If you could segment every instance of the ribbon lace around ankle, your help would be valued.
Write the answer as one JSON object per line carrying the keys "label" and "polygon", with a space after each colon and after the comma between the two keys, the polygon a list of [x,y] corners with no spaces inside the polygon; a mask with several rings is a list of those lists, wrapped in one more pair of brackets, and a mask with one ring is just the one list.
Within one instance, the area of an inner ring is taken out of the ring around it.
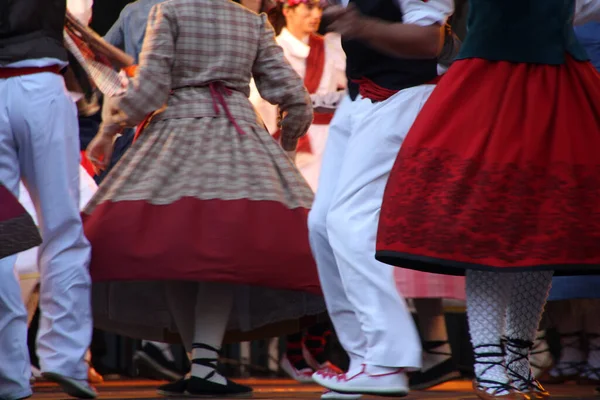
{"label": "ribbon lace around ankle", "polygon": [[[487,359],[491,357],[499,358],[503,359],[505,355],[501,344],[484,344],[482,345],[474,346],[474,358],[475,364],[478,364],[486,366],[481,375],[483,376],[494,367],[499,366],[504,368],[503,361],[494,361]],[[490,379],[484,379],[476,377],[477,386],[482,390],[488,389],[492,390],[494,395],[498,395],[507,394],[511,392],[513,388],[509,383],[495,381]],[[480,349],[489,347],[498,348],[499,352],[478,352]]]}
{"label": "ribbon lace around ankle", "polygon": [[510,338],[505,338],[505,346],[506,352],[512,356],[511,359],[506,366],[509,376],[512,380],[514,385],[521,391],[528,392],[532,390],[540,392],[545,390],[543,388],[533,375],[530,368],[528,371],[527,376],[523,376],[514,369],[513,364],[524,361],[528,362],[530,350],[533,348],[533,342],[520,339]]}

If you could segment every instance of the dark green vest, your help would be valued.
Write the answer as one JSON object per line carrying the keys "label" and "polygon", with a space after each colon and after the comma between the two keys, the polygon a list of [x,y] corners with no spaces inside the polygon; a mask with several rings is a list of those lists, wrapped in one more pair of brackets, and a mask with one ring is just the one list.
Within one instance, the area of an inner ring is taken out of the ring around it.
{"label": "dark green vest", "polygon": [[577,60],[589,60],[586,52],[576,39],[573,28],[574,0],[470,0],[467,35],[457,59],[478,58],[494,61],[507,61],[521,63],[529,63],[559,65],[565,63],[565,55],[569,54]]}

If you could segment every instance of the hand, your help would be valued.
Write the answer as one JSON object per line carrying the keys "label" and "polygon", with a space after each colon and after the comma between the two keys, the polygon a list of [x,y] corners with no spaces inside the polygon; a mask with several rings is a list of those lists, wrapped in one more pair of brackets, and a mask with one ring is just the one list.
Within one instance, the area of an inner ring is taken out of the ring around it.
{"label": "hand", "polygon": [[338,5],[329,7],[324,10],[322,18],[329,23],[327,27],[329,31],[333,31],[339,33],[346,39],[356,39],[361,37],[366,30],[369,20],[361,14],[359,10],[352,4],[350,4],[346,7],[340,6]]}
{"label": "hand", "polygon": [[101,126],[101,129],[88,146],[86,150],[86,154],[93,166],[94,172],[98,175],[107,168],[110,162],[113,150],[113,136],[105,133]]}
{"label": "hand", "polygon": [[127,89],[129,85],[129,77],[126,71],[124,70],[120,70],[120,71],[118,74],[121,82],[121,86],[123,89]]}

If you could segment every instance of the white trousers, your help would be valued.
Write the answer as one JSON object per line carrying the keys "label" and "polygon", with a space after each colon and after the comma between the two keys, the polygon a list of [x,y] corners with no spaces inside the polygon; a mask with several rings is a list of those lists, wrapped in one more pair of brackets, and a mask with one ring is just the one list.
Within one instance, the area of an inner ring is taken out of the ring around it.
{"label": "white trousers", "polygon": [[434,88],[433,84],[403,90],[384,102],[373,103],[359,96],[353,103],[348,97],[342,102],[330,126],[321,172],[319,186],[309,218],[310,243],[316,260],[328,310],[341,343],[350,356],[352,370],[362,364],[390,367],[421,368],[421,347],[418,333],[404,299],[398,292],[393,275],[394,267],[376,261],[374,257],[378,222],[385,185],[403,140],[420,110]]}
{"label": "white trousers", "polygon": [[[66,90],[61,76],[49,72],[0,80],[0,181],[17,196],[20,178],[27,188],[37,211],[43,242],[39,249],[38,260],[41,274],[40,297],[41,316],[37,342],[37,348],[42,371],[58,373],[78,379],[87,379],[87,367],[84,357],[91,340],[92,328],[89,272],[90,246],[84,235],[79,210],[79,144],[76,108]],[[12,398],[17,394],[29,389],[30,368],[27,347],[27,320],[14,270],[15,256],[0,260],[0,397]]]}

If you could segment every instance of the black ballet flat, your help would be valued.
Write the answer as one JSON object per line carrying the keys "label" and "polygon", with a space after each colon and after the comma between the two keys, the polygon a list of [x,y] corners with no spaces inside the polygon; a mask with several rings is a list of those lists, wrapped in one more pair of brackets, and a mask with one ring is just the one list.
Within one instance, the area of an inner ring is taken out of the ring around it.
{"label": "black ballet flat", "polygon": [[185,393],[186,396],[205,398],[216,397],[251,397],[253,392],[253,388],[243,385],[241,385],[227,379],[225,385],[219,384],[205,379],[192,376],[188,381]]}
{"label": "black ballet flat", "polygon": [[186,391],[189,380],[184,378],[179,380],[175,382],[168,383],[164,385],[159,386],[157,389],[157,393],[162,396],[171,397],[180,397],[185,396]]}

